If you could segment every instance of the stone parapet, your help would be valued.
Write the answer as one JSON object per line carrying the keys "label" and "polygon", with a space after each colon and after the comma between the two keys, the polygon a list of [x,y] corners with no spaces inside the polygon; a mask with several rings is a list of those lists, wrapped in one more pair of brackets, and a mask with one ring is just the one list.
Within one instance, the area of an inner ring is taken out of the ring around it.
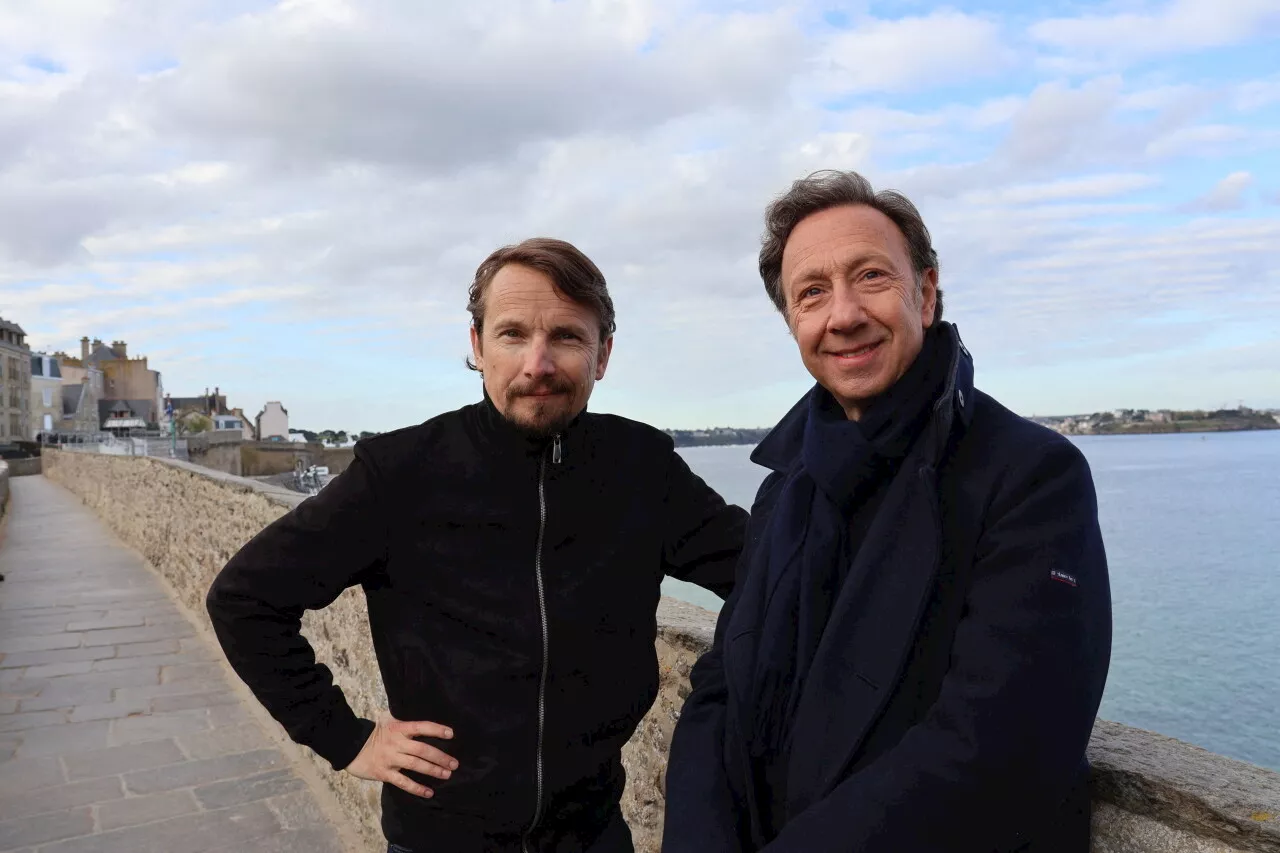
{"label": "stone parapet", "polygon": [[[1092,742],[1095,853],[1280,853],[1280,775],[1220,756],[1175,740],[1106,721],[1098,721]],[[303,501],[304,495],[174,460],[46,451],[44,474],[74,492],[150,562],[184,605],[206,620],[202,601],[215,574],[241,545],[271,521]],[[689,670],[710,644],[715,614],[682,602],[664,598],[660,606],[657,648],[661,675],[660,695],[623,753],[629,779],[622,804],[640,853],[656,853],[661,838],[665,764],[671,734],[689,689]],[[374,719],[386,702],[369,636],[363,592],[357,588],[345,591],[327,610],[306,614],[303,629],[357,713]],[[378,828],[378,787],[329,770],[327,764],[300,748],[316,765],[372,851],[385,850]]]}
{"label": "stone parapet", "polygon": [[31,476],[40,474],[42,470],[42,457],[36,456],[32,457],[4,460],[8,468],[8,475],[12,477]]}

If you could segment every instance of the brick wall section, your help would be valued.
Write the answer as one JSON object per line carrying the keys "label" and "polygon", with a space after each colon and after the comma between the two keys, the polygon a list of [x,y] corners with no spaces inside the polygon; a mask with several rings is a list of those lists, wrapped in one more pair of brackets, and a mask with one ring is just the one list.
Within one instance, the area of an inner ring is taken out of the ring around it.
{"label": "brick wall section", "polygon": [[[1280,853],[1280,775],[1216,755],[1173,739],[1099,720],[1089,753],[1094,766],[1094,853]],[[143,553],[188,607],[203,616],[203,596],[214,575],[242,543],[301,500],[301,496],[178,461],[51,451],[45,453],[45,475],[79,495],[128,543]],[[709,644],[715,615],[690,605],[664,598],[658,615],[661,694],[624,751],[629,780],[622,804],[640,853],[657,853],[662,824],[665,759],[679,709],[689,692],[688,670]],[[369,638],[363,593],[350,589],[325,611],[306,615],[304,630],[322,660],[328,664],[358,714],[374,718],[386,702]],[[315,762],[373,851],[385,850],[378,831],[378,788],[330,771],[328,765],[302,750]]]}

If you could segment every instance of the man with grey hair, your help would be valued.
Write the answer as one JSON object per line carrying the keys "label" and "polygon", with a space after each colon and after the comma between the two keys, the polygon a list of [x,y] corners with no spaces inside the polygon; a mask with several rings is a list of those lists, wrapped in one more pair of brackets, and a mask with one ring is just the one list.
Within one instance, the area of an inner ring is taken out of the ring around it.
{"label": "man with grey hair", "polygon": [[1090,470],[1070,441],[1014,414],[974,388],[972,359],[954,325],[943,322],[938,260],[916,206],[898,192],[877,192],[856,172],[819,172],[798,181],[769,207],[759,267],[768,294],[785,319],[815,384],[755,450],[751,459],[771,471],[758,491],[733,593],[720,614],[712,649],[694,667],[690,694],[674,735],[667,780],[666,853],[869,851],[1015,851],[1083,853],[1089,849],[1088,742],[1109,667],[1111,632],[1109,579]]}

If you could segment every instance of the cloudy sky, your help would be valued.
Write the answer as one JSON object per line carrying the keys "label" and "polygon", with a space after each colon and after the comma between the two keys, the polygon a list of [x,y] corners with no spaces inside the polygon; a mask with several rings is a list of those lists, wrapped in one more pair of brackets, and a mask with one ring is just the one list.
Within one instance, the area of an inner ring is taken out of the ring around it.
{"label": "cloudy sky", "polygon": [[284,0],[4,0],[0,5],[0,315],[22,324],[38,349],[77,351],[80,336],[128,340],[182,397],[216,385],[249,412],[282,399],[295,427],[387,430],[476,400],[479,380],[461,366],[467,350],[465,289],[475,265],[495,246],[540,234],[575,242],[605,270],[620,316],[613,362],[591,405],[670,427],[771,424],[810,383],[754,272],[763,206],[793,179],[817,168],[852,168],[915,199],[935,235],[949,312],[976,357],[979,385],[1024,415],[1125,407],[1280,406],[1280,7],[1275,0],[986,0],[942,6],[913,1],[764,3],[714,0]]}

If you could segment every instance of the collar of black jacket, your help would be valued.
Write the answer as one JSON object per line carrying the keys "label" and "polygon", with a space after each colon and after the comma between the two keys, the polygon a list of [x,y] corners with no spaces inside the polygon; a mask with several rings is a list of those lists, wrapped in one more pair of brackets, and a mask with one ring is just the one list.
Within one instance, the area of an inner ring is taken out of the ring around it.
{"label": "collar of black jacket", "polygon": [[[940,335],[951,351],[951,363],[941,390],[934,403],[931,417],[925,429],[932,432],[931,461],[936,464],[945,449],[946,442],[957,417],[964,428],[971,422],[974,408],[974,371],[972,357],[963,343],[956,325],[942,321],[934,334]],[[817,385],[802,397],[756,447],[750,458],[755,463],[775,471],[788,471],[801,451],[810,395],[818,390]]]}
{"label": "collar of black jacket", "polygon": [[[480,438],[500,448],[534,456],[542,454],[553,442],[553,436],[534,436],[518,428],[499,411],[482,384],[482,400],[475,405],[477,416],[476,422]],[[562,448],[566,446],[582,432],[585,407],[560,434]]]}

